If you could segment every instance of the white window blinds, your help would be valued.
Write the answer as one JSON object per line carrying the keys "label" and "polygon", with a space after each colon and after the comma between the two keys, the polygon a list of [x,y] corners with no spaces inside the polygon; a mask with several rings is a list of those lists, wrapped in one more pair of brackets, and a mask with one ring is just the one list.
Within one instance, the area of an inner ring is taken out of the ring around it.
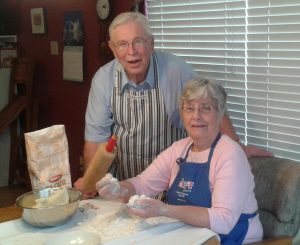
{"label": "white window blinds", "polygon": [[200,75],[220,81],[226,89],[228,94],[228,112],[239,136],[244,143],[263,147],[271,151],[277,156],[300,160],[300,0],[191,0],[187,1],[171,0],[146,0],[146,12],[155,37],[156,48],[176,54],[184,58]]}

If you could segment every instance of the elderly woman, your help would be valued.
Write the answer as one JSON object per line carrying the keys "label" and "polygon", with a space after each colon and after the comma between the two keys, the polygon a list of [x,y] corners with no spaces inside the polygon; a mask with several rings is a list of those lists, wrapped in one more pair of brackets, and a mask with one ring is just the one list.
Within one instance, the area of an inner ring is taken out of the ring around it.
{"label": "elderly woman", "polygon": [[262,227],[257,212],[257,204],[254,193],[254,181],[247,158],[239,145],[227,136],[220,133],[220,124],[226,109],[226,93],[223,87],[214,81],[203,79],[198,79],[187,82],[181,100],[181,114],[184,126],[189,136],[176,142],[160,154],[146,170],[136,177],[123,181],[118,184],[109,183],[101,180],[96,184],[100,196],[112,199],[117,199],[127,202],[130,196],[137,194],[141,195],[154,196],[162,191],[167,190],[166,203],[155,199],[141,199],[138,208],[130,208],[130,212],[140,217],[166,216],[180,220],[194,226],[209,228],[220,235],[222,244],[242,244],[262,240]]}

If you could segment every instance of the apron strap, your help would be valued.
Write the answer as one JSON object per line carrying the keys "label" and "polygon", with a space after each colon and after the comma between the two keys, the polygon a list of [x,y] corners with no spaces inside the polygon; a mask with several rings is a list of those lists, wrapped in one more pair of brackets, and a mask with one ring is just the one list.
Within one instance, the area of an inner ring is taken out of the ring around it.
{"label": "apron strap", "polygon": [[217,145],[218,142],[221,137],[221,133],[219,133],[213,143],[211,147],[210,154],[209,152],[208,162],[210,162],[213,155],[214,150],[216,145]]}
{"label": "apron strap", "polygon": [[[209,153],[208,160],[207,162],[210,162],[216,145],[219,140],[221,137],[221,133],[219,133],[213,143],[211,147],[211,149]],[[176,159],[177,164],[179,164],[187,160],[187,159],[189,152],[193,146],[194,144],[195,143],[191,143],[191,144],[188,148],[185,154],[184,158],[180,157]]]}
{"label": "apron strap", "polygon": [[152,55],[153,60],[154,76],[155,80],[154,78],[155,84],[155,88],[158,88],[159,86],[159,81],[158,81],[159,79],[157,65],[157,60],[155,54]]}
{"label": "apron strap", "polygon": [[[118,93],[120,96],[121,92],[122,75],[120,63],[118,63],[117,68],[115,74],[115,85],[117,88]],[[154,82],[154,88],[159,88],[159,82],[158,69],[156,56],[154,53],[152,56],[153,64]]]}

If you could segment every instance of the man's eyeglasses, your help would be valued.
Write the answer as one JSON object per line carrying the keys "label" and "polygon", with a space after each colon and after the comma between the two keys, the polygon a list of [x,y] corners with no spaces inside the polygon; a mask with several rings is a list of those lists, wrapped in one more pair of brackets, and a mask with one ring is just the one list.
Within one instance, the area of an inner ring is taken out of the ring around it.
{"label": "man's eyeglasses", "polygon": [[183,105],[183,107],[182,108],[185,113],[191,114],[195,112],[196,110],[200,113],[205,115],[210,114],[215,108],[216,110],[216,107],[210,104],[200,104],[200,105],[196,107],[197,106],[191,105]]}
{"label": "man's eyeglasses", "polygon": [[133,48],[139,49],[144,48],[145,45],[148,40],[148,38],[144,39],[142,38],[138,38],[136,39],[135,39],[131,42],[119,42],[113,45],[119,50],[117,51],[124,52],[128,49],[128,48],[131,44]]}

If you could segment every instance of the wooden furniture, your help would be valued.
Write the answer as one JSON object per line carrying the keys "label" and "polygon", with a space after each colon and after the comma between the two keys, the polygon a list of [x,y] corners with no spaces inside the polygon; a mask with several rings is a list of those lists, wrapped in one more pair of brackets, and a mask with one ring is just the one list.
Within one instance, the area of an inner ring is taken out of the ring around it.
{"label": "wooden furniture", "polygon": [[11,206],[0,208],[0,223],[12,220],[17,219],[22,217],[22,209],[14,205],[12,206]]}
{"label": "wooden furniture", "polygon": [[33,97],[32,93],[33,79],[34,81],[35,62],[31,58],[16,58],[12,60],[12,64],[9,88],[9,100],[7,105],[0,111],[0,133],[4,132],[6,128],[10,129],[11,142],[8,185],[12,186],[15,181],[24,182],[30,184],[26,162],[26,154],[24,140],[24,133],[37,129],[37,100]]}
{"label": "wooden furniture", "polygon": [[281,237],[280,237],[264,240],[260,242],[257,242],[249,244],[247,245],[292,245],[292,241],[291,237],[287,237],[283,236]]}

